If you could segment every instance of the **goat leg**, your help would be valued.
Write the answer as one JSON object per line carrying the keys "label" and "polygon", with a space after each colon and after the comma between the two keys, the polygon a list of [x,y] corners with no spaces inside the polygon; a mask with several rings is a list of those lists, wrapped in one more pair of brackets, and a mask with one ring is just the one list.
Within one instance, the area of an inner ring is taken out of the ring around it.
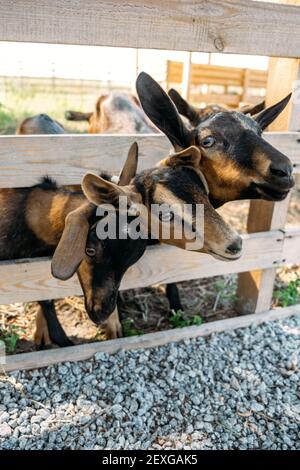
{"label": "goat leg", "polygon": [[104,325],[107,340],[108,339],[115,339],[123,336],[122,330],[122,326],[120,320],[118,311],[117,307],[116,307],[112,314],[111,314],[107,320]]}
{"label": "goat leg", "polygon": [[38,302],[40,306],[40,312],[39,310],[40,315],[44,317],[48,330],[48,334],[50,339],[52,343],[56,344],[61,347],[72,346],[73,342],[68,338],[57,317],[54,302],[53,300],[42,301]]}
{"label": "goat leg", "polygon": [[169,302],[170,310],[176,311],[175,312],[179,310],[184,311],[180,298],[178,289],[176,284],[175,283],[171,283],[166,285],[166,295]]}
{"label": "goat leg", "polygon": [[36,319],[36,329],[34,335],[34,340],[36,347],[36,349],[40,350],[41,349],[47,349],[51,347],[51,341],[47,324],[46,320],[43,314],[42,308],[40,307],[37,314]]}

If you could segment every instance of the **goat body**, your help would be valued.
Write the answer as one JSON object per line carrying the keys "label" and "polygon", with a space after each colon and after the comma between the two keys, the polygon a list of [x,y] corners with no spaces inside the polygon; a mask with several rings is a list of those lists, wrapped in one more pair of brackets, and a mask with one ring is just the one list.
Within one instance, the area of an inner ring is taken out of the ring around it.
{"label": "goat body", "polygon": [[56,186],[55,182],[48,178],[44,178],[40,184],[29,188],[7,189],[0,190],[0,260],[27,258],[52,255],[57,245],[62,234],[66,215],[84,202],[86,197],[80,192],[73,192]]}

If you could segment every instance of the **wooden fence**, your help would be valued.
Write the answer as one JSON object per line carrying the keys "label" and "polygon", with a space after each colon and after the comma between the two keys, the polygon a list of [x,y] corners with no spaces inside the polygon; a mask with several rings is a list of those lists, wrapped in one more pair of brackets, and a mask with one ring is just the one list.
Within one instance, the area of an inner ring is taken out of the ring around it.
{"label": "wooden fence", "polygon": [[[265,94],[267,83],[267,71],[261,70],[246,69],[234,67],[228,67],[216,65],[191,64],[188,92],[186,98],[191,100],[193,103],[220,104],[225,104],[231,107],[238,107],[240,102],[255,103],[260,101]],[[183,78],[184,80],[184,68],[185,64],[183,62],[167,61],[167,69],[166,76],[167,90],[174,86],[180,85],[182,92],[184,87]],[[203,86],[208,90],[203,92]],[[218,86],[219,92],[215,91]]]}
{"label": "wooden fence", "polygon": [[[298,77],[299,63],[297,59],[300,49],[300,7],[244,0],[213,0],[205,2],[182,0],[167,2],[152,0],[150,9],[142,1],[129,2],[90,0],[76,2],[69,0],[28,0],[24,9],[24,0],[15,0],[12,5],[8,2],[0,2],[0,40],[72,44],[98,45],[217,52],[228,52],[286,57],[291,59],[277,59],[268,81],[267,102],[282,97],[291,89],[293,80]],[[140,287],[159,282],[171,282],[235,272],[240,273],[239,290],[240,310],[257,312],[269,310],[276,267],[291,263],[300,263],[300,228],[285,230],[284,224],[289,202],[272,203],[265,201],[252,201],[248,219],[249,235],[245,235],[244,253],[240,260],[228,264],[204,255],[186,252],[169,246],[151,247],[140,261],[130,269],[122,284],[122,288]],[[130,143],[137,139],[141,148],[140,169],[151,166],[169,152],[169,144],[165,136],[113,136],[59,135],[55,136],[0,136],[0,188],[31,186],[42,175],[46,173],[56,178],[62,184],[78,184],[85,171],[103,169],[113,172],[120,170]],[[49,259],[43,259],[0,262],[0,303],[6,303],[57,298],[81,293],[76,278],[66,282],[61,282],[50,277]],[[278,132],[265,133],[266,139],[291,158],[296,172],[300,173],[300,156],[299,129],[299,107],[292,103],[280,120]]]}

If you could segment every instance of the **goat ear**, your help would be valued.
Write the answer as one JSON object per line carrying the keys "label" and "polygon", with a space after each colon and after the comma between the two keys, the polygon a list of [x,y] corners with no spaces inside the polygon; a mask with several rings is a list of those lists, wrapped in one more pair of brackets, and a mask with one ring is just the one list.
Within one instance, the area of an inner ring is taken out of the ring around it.
{"label": "goat ear", "polygon": [[175,89],[170,89],[168,93],[169,97],[171,98],[175,105],[179,113],[187,118],[195,128],[198,124],[200,119],[199,118],[199,113],[197,109],[191,105],[185,100],[182,97]]}
{"label": "goat ear", "polygon": [[238,109],[238,111],[244,114],[248,114],[252,116],[256,114],[265,109],[265,101],[263,101],[255,105],[245,105]]}
{"label": "goat ear", "polygon": [[108,181],[97,175],[92,173],[87,173],[83,178],[81,185],[83,192],[89,201],[97,206],[104,204],[111,204],[118,208],[119,202],[119,196],[127,196],[127,194],[119,185],[112,182]]}
{"label": "goat ear", "polygon": [[265,109],[254,116],[253,117],[253,118],[260,126],[262,130],[263,130],[276,119],[279,114],[284,110],[288,103],[291,97],[292,93],[288,95],[283,99],[279,102]]}
{"label": "goat ear", "polygon": [[118,185],[120,186],[124,186],[129,184],[131,180],[135,177],[137,171],[138,159],[138,145],[135,141],[131,146],[129,150],[127,158],[122,170],[120,172]]}
{"label": "goat ear", "polygon": [[51,264],[51,271],[53,276],[61,280],[66,280],[73,276],[73,275],[78,268],[84,256],[85,252],[86,242],[89,230],[89,217],[93,209],[93,207],[88,203],[86,203],[68,214],[65,220],[65,226],[62,236],[54,253]]}
{"label": "goat ear", "polygon": [[190,146],[190,147],[182,151],[176,153],[168,157],[159,164],[161,166],[168,166],[173,168],[181,166],[189,166],[198,169],[200,164],[201,158],[201,152],[198,148],[194,146]]}
{"label": "goat ear", "polygon": [[136,85],[137,93],[144,111],[150,119],[169,139],[174,147],[177,149],[185,148],[191,145],[193,141],[192,133],[187,129],[179,115],[173,102],[160,86],[151,76],[144,72],[141,72],[137,78]]}

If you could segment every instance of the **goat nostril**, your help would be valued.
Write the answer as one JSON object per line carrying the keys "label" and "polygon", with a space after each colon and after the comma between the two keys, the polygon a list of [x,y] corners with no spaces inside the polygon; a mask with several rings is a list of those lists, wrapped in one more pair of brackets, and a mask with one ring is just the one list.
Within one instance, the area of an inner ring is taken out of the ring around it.
{"label": "goat nostril", "polygon": [[229,245],[226,250],[227,253],[235,255],[239,253],[241,253],[240,252],[242,248],[242,239],[243,238],[239,237],[235,239],[234,242]]}
{"label": "goat nostril", "polygon": [[276,167],[271,165],[270,168],[270,172],[273,176],[280,177],[290,177],[292,170],[290,166],[284,166]]}

